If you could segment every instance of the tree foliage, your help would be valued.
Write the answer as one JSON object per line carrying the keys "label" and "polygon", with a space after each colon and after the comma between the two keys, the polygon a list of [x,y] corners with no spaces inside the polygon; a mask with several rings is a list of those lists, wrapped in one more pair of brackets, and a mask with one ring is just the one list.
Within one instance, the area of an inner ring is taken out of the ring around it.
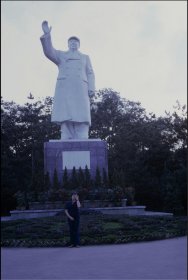
{"label": "tree foliage", "polygon": [[[120,94],[111,89],[104,89],[98,91],[91,99],[91,109],[92,125],[90,129],[90,138],[99,138],[107,141],[108,151],[108,174],[98,172],[93,183],[87,167],[83,170],[73,170],[71,175],[64,171],[62,189],[77,188],[84,188],[84,196],[96,186],[105,189],[107,196],[111,192],[111,197],[127,197],[129,204],[147,205],[147,209],[169,211],[179,214],[186,212],[186,176],[187,122],[186,107],[180,105],[178,101],[172,113],[166,112],[164,117],[156,117],[154,113],[147,113],[140,103],[121,98]],[[28,205],[30,193],[34,194],[35,199],[39,199],[41,192],[47,191],[55,186],[49,186],[48,179],[44,176],[43,147],[44,142],[50,139],[60,139],[59,127],[50,121],[52,98],[48,97],[41,101],[35,101],[31,94],[27,103],[21,106],[13,102],[2,101],[1,116],[2,139],[1,144],[1,152],[2,164],[1,168],[2,202],[2,214],[16,207],[15,194],[20,192],[24,193],[25,205]]]}

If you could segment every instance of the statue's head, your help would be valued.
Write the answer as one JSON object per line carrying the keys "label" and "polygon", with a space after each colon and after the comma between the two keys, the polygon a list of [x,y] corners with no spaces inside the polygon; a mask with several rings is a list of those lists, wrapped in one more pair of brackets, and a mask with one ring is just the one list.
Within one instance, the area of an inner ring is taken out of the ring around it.
{"label": "statue's head", "polygon": [[80,41],[78,37],[74,36],[73,36],[69,38],[68,41],[68,45],[69,49],[76,49],[77,50],[80,46]]}

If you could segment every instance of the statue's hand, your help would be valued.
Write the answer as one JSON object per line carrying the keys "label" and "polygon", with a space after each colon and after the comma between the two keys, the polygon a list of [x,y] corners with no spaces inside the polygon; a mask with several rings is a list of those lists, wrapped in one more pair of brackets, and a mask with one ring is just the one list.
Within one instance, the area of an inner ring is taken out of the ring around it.
{"label": "statue's hand", "polygon": [[48,22],[47,21],[43,21],[42,24],[42,28],[44,33],[46,34],[50,32],[52,28],[51,26],[49,29]]}

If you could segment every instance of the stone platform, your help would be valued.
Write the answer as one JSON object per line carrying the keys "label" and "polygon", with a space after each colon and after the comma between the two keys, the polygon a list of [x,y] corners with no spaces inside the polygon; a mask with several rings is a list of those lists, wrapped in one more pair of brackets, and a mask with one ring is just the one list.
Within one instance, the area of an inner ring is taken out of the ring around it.
{"label": "stone platform", "polygon": [[83,171],[87,165],[91,175],[91,178],[95,178],[97,166],[102,174],[103,170],[103,167],[108,175],[107,147],[107,143],[100,139],[95,139],[79,140],[75,139],[73,140],[52,140],[44,143],[44,167],[45,173],[49,172],[50,178],[52,180],[54,174],[54,170],[57,170],[58,177],[60,181],[62,181],[63,171],[66,167],[69,173],[71,172],[74,166],[77,170],[81,167]]}

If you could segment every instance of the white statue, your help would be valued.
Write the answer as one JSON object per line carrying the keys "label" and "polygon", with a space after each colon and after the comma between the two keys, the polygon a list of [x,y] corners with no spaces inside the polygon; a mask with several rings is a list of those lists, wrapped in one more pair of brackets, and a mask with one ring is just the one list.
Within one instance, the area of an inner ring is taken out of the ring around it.
{"label": "white statue", "polygon": [[78,51],[80,44],[80,40],[75,36],[68,38],[68,43],[69,51],[61,51],[53,48],[51,38],[51,27],[49,28],[47,21],[43,21],[42,26],[44,34],[40,38],[45,56],[56,64],[59,70],[55,91],[51,122],[52,121],[61,125],[61,139],[88,139],[88,135],[89,127],[91,124],[90,108],[89,95],[93,94],[95,90],[95,78],[91,63],[88,55],[83,54]]}

